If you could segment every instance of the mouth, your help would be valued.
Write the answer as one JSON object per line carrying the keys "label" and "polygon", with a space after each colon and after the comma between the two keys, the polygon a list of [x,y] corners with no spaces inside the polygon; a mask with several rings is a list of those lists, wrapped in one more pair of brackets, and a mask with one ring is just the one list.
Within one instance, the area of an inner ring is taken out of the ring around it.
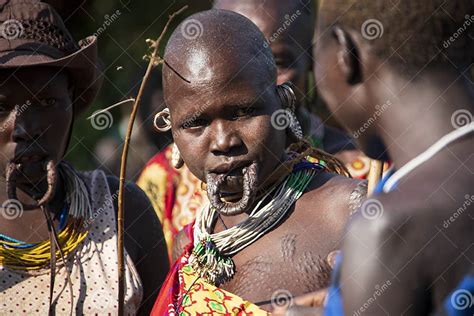
{"label": "mouth", "polygon": [[[243,161],[227,165],[222,165],[217,168],[213,169],[213,172],[208,172],[206,177],[208,197],[212,205],[220,214],[230,216],[240,214],[246,211],[253,202],[256,193],[257,183],[258,166],[256,162],[247,161]],[[238,195],[239,199],[235,202],[224,201],[222,200],[229,196]]]}
{"label": "mouth", "polygon": [[33,154],[31,155],[22,155],[19,157],[14,159],[13,161],[18,164],[18,163],[23,164],[30,164],[44,161],[46,160],[44,155],[37,154]]}
{"label": "mouth", "polygon": [[12,161],[13,163],[20,164],[31,164],[41,162],[45,162],[47,157],[46,154],[38,150],[27,150],[23,151],[20,151],[19,154],[15,155],[14,159]]}
{"label": "mouth", "polygon": [[214,182],[217,182],[221,184],[221,192],[223,195],[241,193],[243,184],[243,179],[248,167],[254,162],[246,160],[247,161],[238,161],[226,164],[222,164],[210,170],[208,173],[210,175],[214,178]]}
{"label": "mouth", "polygon": [[210,170],[209,173],[220,175],[227,175],[232,176],[241,173],[242,169],[251,165],[252,161],[247,160],[245,161],[238,161],[226,164],[222,164]]}
{"label": "mouth", "polygon": [[34,183],[38,180],[44,178],[44,176],[47,172],[47,165],[49,161],[48,155],[41,151],[37,150],[27,150],[23,151],[18,151],[8,164],[15,165],[19,173],[17,182],[23,184]]}
{"label": "mouth", "polygon": [[[33,209],[40,206],[45,205],[52,199],[57,179],[56,165],[53,160],[49,160],[41,165],[44,169],[46,173],[47,187],[45,193],[36,192],[32,192],[34,195],[30,195],[37,200],[37,205],[24,204],[22,203],[24,209]],[[17,180],[21,175],[24,169],[22,164],[15,164],[14,162],[10,162],[6,167],[6,190],[8,198],[19,201],[17,197],[16,190],[18,182]]]}

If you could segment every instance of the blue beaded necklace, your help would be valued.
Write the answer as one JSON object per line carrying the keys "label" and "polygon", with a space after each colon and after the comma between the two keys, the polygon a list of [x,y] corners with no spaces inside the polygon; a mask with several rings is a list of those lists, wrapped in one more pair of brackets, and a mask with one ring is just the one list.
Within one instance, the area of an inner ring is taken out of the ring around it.
{"label": "blue beaded necklace", "polygon": [[[8,236],[0,233],[0,242],[3,241],[18,244],[14,246],[10,245],[8,246],[4,245],[4,247],[22,249],[30,248],[35,246],[35,244],[27,243]],[[69,205],[68,207],[67,203],[62,209],[59,215],[59,222],[58,231],[60,231],[65,227],[68,216]]]}

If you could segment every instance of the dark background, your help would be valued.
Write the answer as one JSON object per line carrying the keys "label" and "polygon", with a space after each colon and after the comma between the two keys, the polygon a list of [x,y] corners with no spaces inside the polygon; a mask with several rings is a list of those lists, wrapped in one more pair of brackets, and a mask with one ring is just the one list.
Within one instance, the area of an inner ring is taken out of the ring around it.
{"label": "dark background", "polygon": [[[46,2],[54,6],[61,16],[76,41],[98,32],[99,54],[105,66],[105,79],[100,93],[88,111],[76,120],[73,134],[66,159],[81,170],[97,168],[109,169],[107,163],[101,160],[100,156],[96,152],[97,143],[102,139],[107,138],[117,140],[116,155],[118,159],[121,154],[121,145],[126,127],[123,117],[128,117],[131,103],[121,106],[110,111],[113,117],[113,123],[109,128],[102,130],[94,129],[87,117],[95,111],[106,107],[122,100],[135,96],[142,77],[147,67],[147,62],[142,59],[147,50],[146,39],[150,38],[157,39],[167,21],[168,15],[178,10],[186,4],[190,7],[182,14],[175,19],[162,44],[161,51],[162,53],[167,39],[180,21],[194,13],[211,7],[211,1],[127,0],[51,0]],[[155,71],[154,76],[148,89],[160,89],[160,71]],[[163,137],[166,141],[165,135],[156,133],[156,137]],[[145,162],[150,157],[142,157]]]}

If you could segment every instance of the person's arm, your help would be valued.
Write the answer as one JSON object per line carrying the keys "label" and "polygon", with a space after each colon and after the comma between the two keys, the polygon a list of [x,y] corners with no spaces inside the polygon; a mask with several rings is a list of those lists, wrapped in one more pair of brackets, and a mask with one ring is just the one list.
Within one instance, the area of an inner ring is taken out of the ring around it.
{"label": "person's arm", "polygon": [[[149,315],[153,307],[153,305],[169,270],[169,264],[166,244],[161,225],[154,210],[144,192],[136,185],[132,183],[127,183],[125,187],[124,194],[125,217],[124,220],[125,235],[124,237],[125,247],[130,256],[141,279],[143,287],[143,300],[138,315]],[[119,182],[117,178],[108,176],[108,180],[111,192],[118,192]],[[118,209],[117,198],[114,202],[116,213]]]}

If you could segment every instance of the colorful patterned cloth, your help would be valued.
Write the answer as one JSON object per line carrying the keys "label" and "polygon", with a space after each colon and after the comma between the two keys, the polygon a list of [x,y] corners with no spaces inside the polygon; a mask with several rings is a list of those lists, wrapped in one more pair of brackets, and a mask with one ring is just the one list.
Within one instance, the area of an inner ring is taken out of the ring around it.
{"label": "colorful patterned cloth", "polygon": [[248,315],[258,316],[263,315],[269,315],[269,313],[261,309],[255,305],[231,293],[216,287],[206,282],[196,274],[192,267],[188,264],[188,260],[193,248],[193,228],[194,223],[184,227],[190,241],[180,258],[174,263],[162,288],[152,311],[151,316],[176,315],[239,315],[243,316]]}
{"label": "colorful patterned cloth", "polygon": [[197,210],[207,201],[207,193],[201,189],[200,182],[189,170],[186,166],[177,170],[171,166],[171,156],[172,144],[163,151],[155,155],[147,164],[137,182],[138,186],[147,194],[162,224],[168,248],[168,252],[171,260],[172,246],[175,235],[184,227],[195,219]]}

